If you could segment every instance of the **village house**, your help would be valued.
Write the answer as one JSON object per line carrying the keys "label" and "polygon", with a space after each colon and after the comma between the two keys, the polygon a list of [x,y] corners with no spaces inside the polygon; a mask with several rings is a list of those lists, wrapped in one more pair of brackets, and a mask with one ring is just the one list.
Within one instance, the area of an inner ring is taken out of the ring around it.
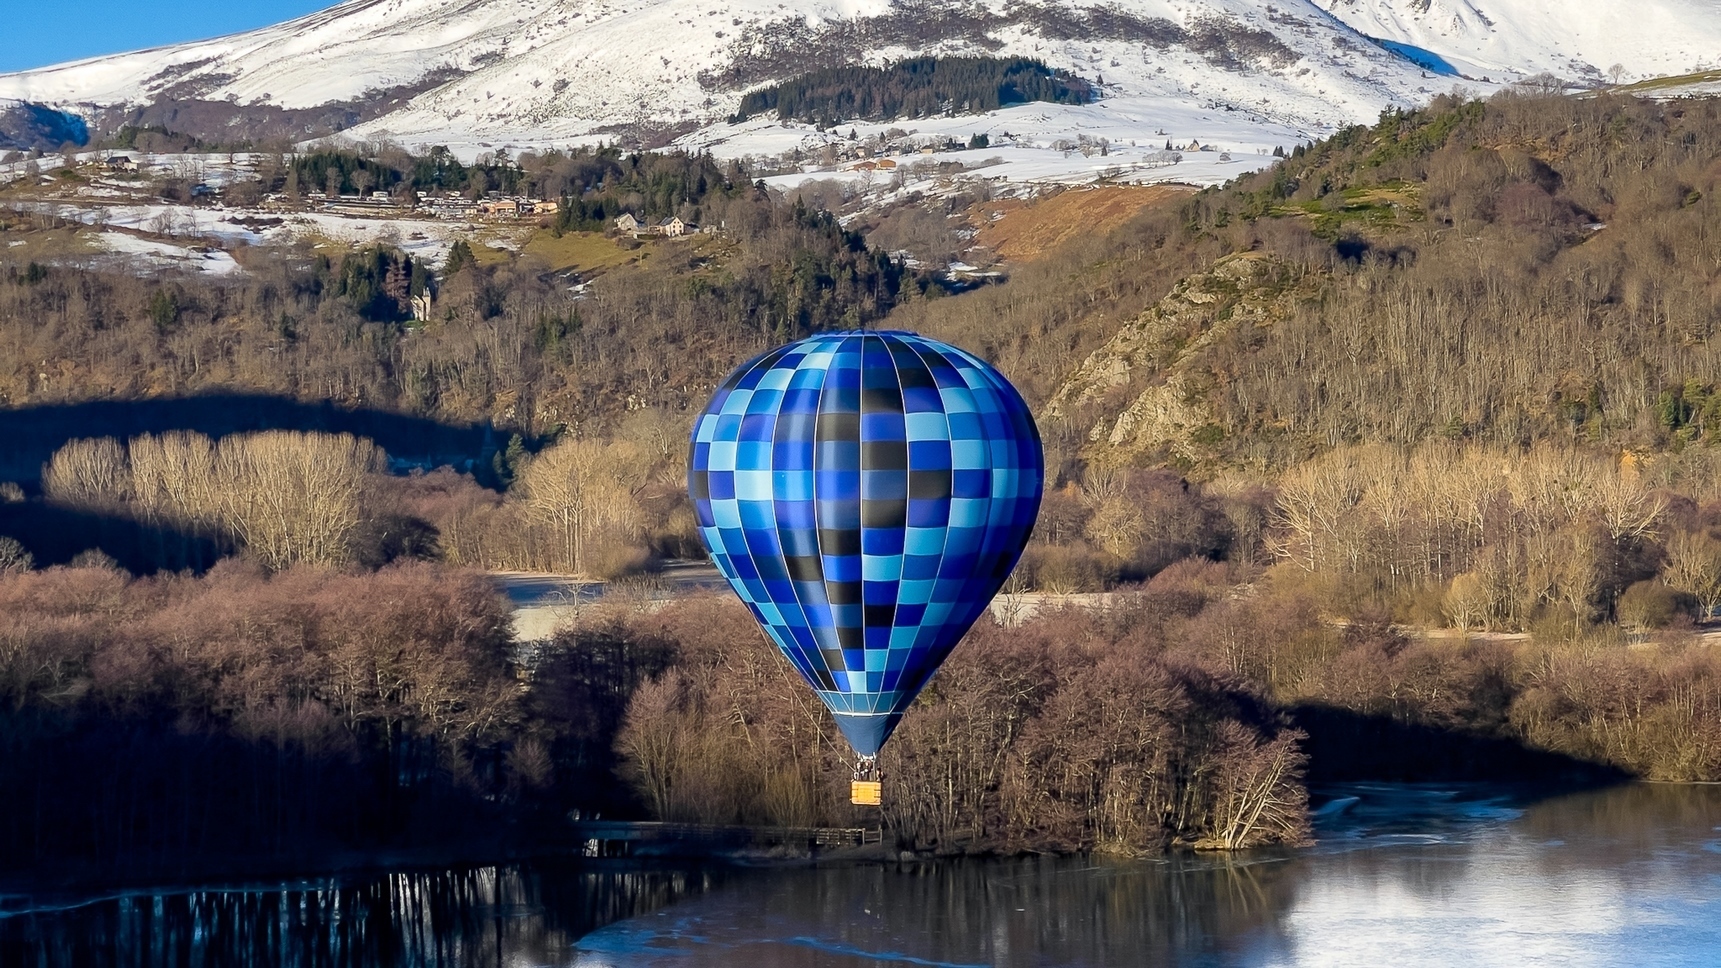
{"label": "village house", "polygon": [[475,211],[476,203],[455,192],[450,191],[424,198],[419,207],[436,217],[444,219],[469,219]]}
{"label": "village house", "polygon": [[616,219],[616,227],[621,233],[637,234],[645,227],[645,223],[631,213],[624,213]]}
{"label": "village house", "polygon": [[518,217],[520,213],[520,202],[515,199],[486,199],[478,202],[477,211],[479,215],[494,217]]}
{"label": "village house", "polygon": [[658,227],[661,235],[673,238],[697,233],[699,227],[692,223],[688,223],[677,217],[671,217],[661,221]]}
{"label": "village house", "polygon": [[116,155],[107,159],[106,166],[110,172],[134,173],[138,171],[139,167],[135,159],[124,155]]}

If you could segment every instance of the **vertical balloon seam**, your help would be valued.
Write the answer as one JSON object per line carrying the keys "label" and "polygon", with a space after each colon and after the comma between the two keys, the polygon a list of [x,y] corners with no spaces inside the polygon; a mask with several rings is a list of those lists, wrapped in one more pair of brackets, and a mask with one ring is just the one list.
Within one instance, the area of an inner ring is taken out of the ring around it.
{"label": "vertical balloon seam", "polygon": [[[1046,478],[1044,445],[1030,408],[1017,389],[1001,373],[991,372],[987,375],[997,386],[997,392],[1013,404],[1008,410],[1013,426],[1013,448],[1017,454],[1018,477],[1026,481],[1031,474],[1032,487],[1024,489],[1020,484],[1017,489],[1018,503],[1031,495],[1032,514],[1023,514],[1017,507],[1011,523],[1012,538],[1008,546],[1008,571],[1013,572],[1032,534],[1043,499]],[[1002,580],[1009,579],[1007,572]]]}
{"label": "vertical balloon seam", "polygon": [[[815,433],[806,472],[809,480],[809,500],[813,515],[814,559],[818,567],[818,584],[822,588],[825,581],[821,547],[818,541],[817,514],[817,479],[816,466],[817,444],[817,400],[811,417]],[[808,602],[803,596],[802,583],[791,579],[789,583],[796,608],[800,610],[807,629],[807,640],[812,644],[813,653],[803,653],[808,664],[812,664],[812,655],[822,655],[814,624],[808,612]],[[790,386],[794,386],[795,378],[804,368],[810,369],[808,361],[824,352],[827,342],[821,341],[813,345],[798,363],[790,378]],[[779,404],[779,422],[773,426],[772,468],[775,479],[775,457],[777,434],[783,408]],[[815,677],[809,677],[797,664],[797,669],[816,691],[825,690],[825,685]],[[784,548],[785,564],[787,559],[787,546],[783,542],[784,525],[779,521],[776,527],[780,547]],[[821,380],[818,393],[822,396],[825,381]],[[786,393],[783,403],[789,401]],[[833,687],[835,677],[830,677]],[[828,678],[831,672],[825,669]]]}
{"label": "vertical balloon seam", "polygon": [[[888,359],[888,344],[882,335],[863,331],[859,336],[858,367],[859,395],[857,399],[857,418],[856,429],[860,547],[855,551],[859,570],[859,670],[848,670],[845,654],[845,674],[849,677],[850,687],[846,697],[848,707],[845,714],[858,718],[871,718],[876,711],[877,696],[868,688],[866,670],[868,647],[867,594],[869,583],[866,573],[868,526],[866,522],[869,502],[868,454],[870,450],[867,429],[867,417],[876,411],[869,410],[869,345],[875,343],[884,348]],[[860,689],[852,687],[858,675]],[[872,379],[879,379],[875,367]],[[878,353],[871,353],[872,359],[877,360]],[[894,380],[894,367],[890,375]]]}
{"label": "vertical balloon seam", "polygon": [[[934,655],[942,648],[947,653],[956,643],[938,643],[943,623],[927,623],[916,637],[916,645],[924,648]],[[936,388],[937,376],[929,354],[960,380],[960,374],[939,351],[931,347],[910,344],[914,352],[926,363]],[[937,594],[949,548],[950,535],[948,497],[947,498],[944,533],[937,564],[933,574],[933,595]],[[912,690],[912,694],[905,692],[911,702],[931,679],[933,672],[921,678],[918,683],[914,683],[915,672],[906,666],[898,679],[898,689]],[[947,444],[951,435],[948,412],[940,391],[940,415],[943,419]],[[950,460],[946,471],[949,476],[947,491],[954,493],[954,460]],[[929,595],[928,610],[933,606]],[[937,661],[932,665],[936,672]],[[942,656],[936,656],[941,662]]]}
{"label": "vertical balloon seam", "polygon": [[[754,596],[747,587],[745,577],[735,562],[738,552],[745,554],[756,580],[763,580],[746,538],[745,520],[740,520],[741,548],[734,548],[722,539],[721,529],[718,529],[718,542],[723,548],[730,565],[729,569],[740,582],[744,601],[755,615],[767,637],[775,642],[776,636],[771,633],[771,625],[764,610],[770,603],[767,595],[765,601],[754,601]],[[748,381],[755,372],[772,365],[785,354],[781,349],[775,352],[763,354],[738,369],[717,419],[721,422],[723,411],[728,409],[729,401]],[[747,387],[749,397],[735,416],[743,424],[750,408],[757,380],[752,387]],[[742,441],[739,429],[735,435],[736,459],[730,469],[732,491],[734,473],[739,467],[739,448]],[[740,514],[740,501],[737,494],[736,513]]]}
{"label": "vertical balloon seam", "polygon": [[[815,545],[820,566],[820,581],[828,607],[832,614],[832,634],[836,635],[836,607],[830,603],[829,573],[825,569],[824,522],[821,517],[819,458],[822,439],[826,396],[839,382],[832,379],[841,364],[849,345],[856,337],[852,334],[841,334],[835,338],[831,349],[832,357],[821,380],[814,411],[813,482],[814,533]],[[846,663],[842,670],[830,669],[829,650],[824,647],[825,643],[819,643],[818,655],[832,686],[828,691],[834,694],[839,693],[846,687]],[[833,702],[821,694],[827,691],[821,684],[817,689],[823,702],[834,714],[836,710]],[[841,639],[838,635],[834,644],[836,653],[841,656]],[[839,684],[836,677],[841,670],[845,680]]]}
{"label": "vertical balloon seam", "polygon": [[[998,575],[1013,543],[1014,525],[1022,498],[1022,475],[1019,468],[999,466],[989,453],[988,500],[981,545],[975,561],[976,569],[987,569],[986,577],[974,576],[989,585],[996,577],[999,589],[1007,575]],[[963,350],[955,349],[967,366],[957,371],[976,399],[976,405],[983,419],[990,411],[999,420],[1015,425],[1018,413],[1026,410],[1025,402],[1014,392],[1004,393],[1000,388],[1001,378],[992,376],[989,365]],[[972,623],[985,614],[990,605],[989,600],[972,602],[965,617]],[[1011,492],[999,498],[997,477],[1003,472]],[[1024,463],[1020,445],[1012,443],[1012,464]],[[988,450],[999,442],[990,432],[987,437]],[[1001,513],[1009,516],[1009,521],[999,521]]]}
{"label": "vertical balloon seam", "polygon": [[[754,388],[754,397],[749,401],[748,416],[770,417],[770,432],[764,439],[765,460],[763,469],[770,482],[769,496],[773,521],[776,517],[775,432],[787,394],[787,387],[777,395],[775,408],[767,411],[758,404],[759,385],[768,380],[788,353],[774,359],[761,375]],[[778,649],[804,679],[808,674],[793,658],[798,644],[794,634],[795,624],[789,616],[780,596],[769,594],[771,590],[767,584],[766,589],[771,607],[777,610],[780,621],[764,623],[769,637],[778,645]],[[780,526],[772,526],[770,533],[776,543],[775,560],[770,563],[772,572],[782,569],[781,581],[787,582],[790,588],[794,587],[787,570],[787,556]],[[753,546],[752,534],[759,529],[747,529],[749,554],[762,583],[766,573]],[[799,611],[801,607],[798,597],[794,599],[794,607]],[[803,610],[802,623],[807,623]]]}
{"label": "vertical balloon seam", "polygon": [[[861,622],[861,693],[866,692],[866,605],[867,582],[866,575],[867,450],[866,428],[867,410],[867,342],[877,338],[880,344],[886,339],[873,332],[861,331],[861,397],[855,406],[859,412],[859,419],[855,424],[855,443],[860,444],[857,467],[861,468],[861,488],[857,493],[861,502]],[[861,716],[855,696],[854,679],[848,679],[848,714]],[[855,675],[848,668],[848,656],[843,654],[843,675]],[[871,711],[874,699],[868,696],[863,701]]]}
{"label": "vertical balloon seam", "polygon": [[[890,360],[890,373],[896,384],[897,415],[902,419],[902,454],[903,466],[901,471],[902,501],[902,530],[905,541],[907,532],[908,472],[906,421],[906,404],[903,398],[902,375],[891,346],[891,341],[906,342],[898,335],[873,334],[882,346],[885,358]],[[885,649],[887,661],[891,645],[889,633],[895,629],[900,602],[902,575],[906,552],[905,548],[896,554],[896,600],[891,603],[892,614],[885,638]],[[888,691],[883,688],[883,674],[876,690],[872,688],[870,680],[871,674],[864,657],[862,675],[867,681],[867,692],[873,694],[868,698],[872,715],[889,715],[891,710],[882,710],[878,707]],[[863,607],[863,624],[865,621],[865,611]]]}
{"label": "vertical balloon seam", "polygon": [[[753,597],[734,562],[736,550],[723,540],[721,528],[717,526],[713,514],[713,524],[706,535],[708,545],[714,553],[721,549],[722,556],[728,559],[728,567],[713,554],[713,563],[718,566],[761,627],[761,631],[783,651],[778,635],[764,613],[764,603],[752,601]],[[720,385],[722,400],[715,413],[709,414],[713,428],[712,435],[715,439],[718,426],[731,398],[755,371],[770,369],[790,351],[789,345],[762,354],[739,366]],[[761,575],[756,559],[743,536],[743,547],[755,576]],[[735,417],[743,421],[752,402],[752,388],[750,388],[748,402]],[[709,493],[709,457],[706,470],[702,472],[706,478],[707,503],[711,501]],[[696,422],[694,432],[694,447],[697,449],[699,426]],[[740,445],[740,435],[737,431],[735,444]],[[745,534],[744,526],[741,530]]]}
{"label": "vertical balloon seam", "polygon": [[[988,409],[997,407],[1000,402],[984,391],[990,387],[976,386],[970,375],[976,362],[972,357],[953,347],[955,358],[945,355],[960,390],[966,397],[973,416],[981,424],[980,432],[987,448],[985,474],[984,511],[978,526],[971,526],[979,533],[979,540],[974,546],[968,573],[963,579],[965,592],[973,588],[976,583],[985,584],[988,580],[977,570],[988,561],[988,548],[994,537],[986,526],[992,519],[998,501],[995,495],[994,479],[998,471],[991,461],[991,440],[983,423]],[[956,617],[955,626],[963,629],[963,636],[989,606],[991,600],[980,601],[977,596],[965,595],[953,605],[950,614]],[[936,673],[936,669],[960,641],[961,634],[955,640],[943,643],[938,655],[938,662],[933,663],[926,677],[927,682]]]}
{"label": "vertical balloon seam", "polygon": [[[893,612],[892,629],[883,670],[880,675],[880,693],[896,695],[886,711],[899,715],[906,710],[896,708],[901,698],[902,669],[907,667],[908,657],[912,655],[921,630],[925,627],[926,603],[917,600],[913,604],[919,608],[916,627],[907,644],[898,649],[896,642],[896,630],[902,606],[902,590],[907,580],[910,558],[908,538],[912,525],[914,466],[912,458],[914,439],[909,429],[909,404],[902,355],[924,365],[914,347],[916,339],[897,335],[891,348],[891,356],[898,381],[898,395],[903,425],[904,473],[903,523],[904,545],[897,567],[898,600]],[[902,661],[892,682],[891,667],[892,652],[903,653]]]}

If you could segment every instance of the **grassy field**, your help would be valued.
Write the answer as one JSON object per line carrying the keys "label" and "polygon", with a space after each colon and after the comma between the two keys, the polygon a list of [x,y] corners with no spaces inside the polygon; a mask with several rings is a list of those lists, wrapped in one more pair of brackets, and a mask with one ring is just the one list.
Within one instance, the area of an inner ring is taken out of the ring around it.
{"label": "grassy field", "polygon": [[88,230],[71,226],[45,229],[36,228],[14,217],[10,219],[0,217],[0,253],[10,260],[43,262],[91,254],[100,250],[91,241]]}
{"label": "grassy field", "polygon": [[1424,216],[1416,187],[1402,183],[1389,183],[1384,185],[1348,188],[1341,193],[1342,204],[1332,208],[1324,201],[1314,200],[1275,207],[1270,214],[1276,217],[1306,217],[1314,222],[1312,229],[1318,238],[1335,239],[1348,222],[1360,222],[1375,226],[1383,226],[1420,221]]}
{"label": "grassy field", "polygon": [[[1714,88],[1709,86],[1721,85],[1721,70],[1709,70],[1690,74],[1667,77],[1653,78],[1613,89],[1625,93],[1664,96],[1686,93],[1694,94],[1715,93]],[[1705,86],[1707,90],[1697,90]],[[1685,91],[1686,88],[1694,88],[1690,91]]]}
{"label": "grassy field", "polygon": [[639,248],[630,250],[622,246],[619,239],[595,232],[566,232],[559,238],[547,230],[535,231],[523,247],[524,254],[541,259],[555,270],[571,269],[587,272],[612,268],[644,258],[654,245],[663,243],[649,243]]}
{"label": "grassy field", "polygon": [[1123,225],[1146,207],[1183,198],[1194,190],[1184,186],[1158,185],[1141,187],[1116,186],[1066,190],[1055,195],[1028,201],[1008,199],[977,204],[969,212],[970,221],[979,231],[975,242],[1005,261],[1029,261],[1081,234],[1104,235]]}

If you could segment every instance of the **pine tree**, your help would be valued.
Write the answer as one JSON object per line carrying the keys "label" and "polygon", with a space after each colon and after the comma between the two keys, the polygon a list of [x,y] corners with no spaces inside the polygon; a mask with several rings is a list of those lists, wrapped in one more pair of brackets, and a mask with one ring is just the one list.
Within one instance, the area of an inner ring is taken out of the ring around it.
{"label": "pine tree", "polygon": [[444,268],[444,277],[451,277],[467,266],[474,263],[474,258],[471,248],[465,239],[455,240],[451,247]]}

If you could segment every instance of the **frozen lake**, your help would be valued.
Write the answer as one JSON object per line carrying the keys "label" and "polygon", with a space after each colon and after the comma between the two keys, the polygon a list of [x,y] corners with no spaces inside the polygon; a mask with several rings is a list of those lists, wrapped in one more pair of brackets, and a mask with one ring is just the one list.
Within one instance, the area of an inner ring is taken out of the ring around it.
{"label": "frozen lake", "polygon": [[646,866],[562,859],[441,871],[401,871],[282,884],[86,897],[0,897],[0,965],[443,965],[714,966],[1043,965],[1332,966],[1717,965],[1721,957],[1721,786],[1638,785],[1538,798],[1481,787],[1361,785],[1324,790],[1316,847],[1230,857],[1183,855],[1152,861],[1073,858],[972,859],[907,864],[764,868]]}

